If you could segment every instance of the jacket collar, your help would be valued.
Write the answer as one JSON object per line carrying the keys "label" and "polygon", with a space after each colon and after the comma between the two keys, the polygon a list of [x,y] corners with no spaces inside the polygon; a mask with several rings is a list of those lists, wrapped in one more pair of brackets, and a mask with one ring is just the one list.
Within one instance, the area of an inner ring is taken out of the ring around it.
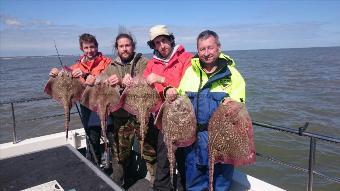
{"label": "jacket collar", "polygon": [[[234,68],[235,64],[234,60],[229,57],[229,56],[222,53],[220,53],[218,60],[219,63],[220,61],[220,64],[224,64],[225,63],[226,65],[233,66]],[[194,70],[198,70],[198,69],[203,71],[203,69],[202,69],[198,55],[197,53],[192,59],[192,66]]]}
{"label": "jacket collar", "polygon": [[97,54],[95,58],[90,60],[86,60],[84,61],[82,60],[86,59],[86,55],[85,54],[81,56],[78,60],[78,62],[82,62],[85,63],[89,62],[93,62],[98,59],[101,59],[102,57],[102,53],[101,52],[97,52]]}
{"label": "jacket collar", "polygon": [[[224,65],[226,66],[221,68],[220,69],[220,70],[211,77],[208,80],[201,89],[203,89],[209,87],[213,82],[218,80],[222,78],[229,77],[231,76],[231,73],[228,67],[229,66],[234,66],[235,64],[233,60],[228,56],[223,54],[224,53],[220,53],[219,57],[217,61],[219,64]],[[200,61],[197,55],[192,59],[192,66],[195,72],[196,71],[201,77],[204,72],[201,66]]]}
{"label": "jacket collar", "polygon": [[168,57],[170,58],[164,59],[159,57],[159,55],[155,54],[154,53],[153,59],[154,59],[163,63],[167,63],[166,64],[170,62],[173,58],[173,57],[177,56],[185,51],[184,47],[181,45],[176,45],[173,49],[173,50],[170,56]]}

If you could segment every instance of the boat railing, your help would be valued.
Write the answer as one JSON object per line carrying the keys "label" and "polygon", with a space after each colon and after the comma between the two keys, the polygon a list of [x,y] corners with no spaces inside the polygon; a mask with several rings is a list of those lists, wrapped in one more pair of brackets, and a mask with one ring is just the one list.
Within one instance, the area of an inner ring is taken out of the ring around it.
{"label": "boat railing", "polygon": [[[24,122],[40,120],[52,118],[66,115],[63,113],[57,114],[44,116],[32,118],[21,120],[16,120],[15,113],[15,104],[20,104],[24,103],[31,102],[46,100],[51,99],[50,97],[42,96],[44,97],[27,98],[16,100],[12,100],[8,101],[0,102],[0,106],[3,105],[8,105],[8,103],[11,107],[12,122],[6,124],[11,124],[12,126],[12,130],[13,144],[15,144],[19,142],[17,135],[16,126],[17,122]],[[70,112],[70,115],[76,114],[79,112]]]}
{"label": "boat railing", "polygon": [[[256,152],[257,156],[273,162],[278,164],[284,166],[308,173],[308,179],[307,190],[312,191],[314,180],[314,174],[329,181],[334,182],[340,184],[340,178],[336,177],[331,177],[320,172],[315,170],[316,164],[315,155],[317,139],[318,140],[338,144],[340,143],[340,139],[310,132],[306,132],[307,127],[308,129],[309,122],[306,122],[303,126],[296,129],[268,124],[256,121],[253,121],[253,125],[260,127],[269,129],[281,132],[291,133],[297,136],[301,136],[309,138],[309,150],[308,169],[299,166],[291,163],[286,162],[269,155]],[[13,142],[15,145],[18,141],[16,133],[16,128],[15,109],[14,105],[26,102],[30,102],[52,99],[48,97],[39,97],[35,98],[29,98],[12,101],[0,102],[0,105],[11,104],[13,135]],[[65,114],[55,114],[57,115],[52,115],[35,118],[27,119],[25,121],[29,120],[33,121],[36,120],[40,120],[59,116],[63,116]],[[76,112],[71,112],[71,114],[78,114],[79,110]]]}
{"label": "boat railing", "polygon": [[293,168],[300,171],[307,172],[308,174],[308,180],[307,189],[308,191],[312,191],[314,179],[314,174],[319,176],[327,180],[340,184],[340,178],[328,176],[320,172],[315,170],[315,166],[316,160],[315,162],[316,141],[319,140],[328,142],[338,144],[340,143],[340,139],[309,132],[306,132],[307,127],[308,129],[309,122],[306,122],[303,126],[298,128],[298,130],[292,128],[272,125],[260,122],[254,121],[253,120],[253,125],[278,131],[294,134],[294,135],[308,137],[310,140],[309,146],[309,150],[308,169],[298,166],[297,165],[280,160],[272,156],[259,153],[256,153],[257,156],[284,166],[288,167]]}

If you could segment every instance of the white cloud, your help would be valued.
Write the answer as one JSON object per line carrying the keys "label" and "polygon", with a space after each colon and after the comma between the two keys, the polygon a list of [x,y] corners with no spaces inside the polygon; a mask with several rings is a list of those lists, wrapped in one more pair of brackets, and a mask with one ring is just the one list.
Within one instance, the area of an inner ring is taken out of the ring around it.
{"label": "white cloud", "polygon": [[[309,47],[314,46],[339,46],[338,39],[340,39],[339,27],[329,27],[329,23],[288,23],[284,24],[280,23],[270,24],[262,23],[258,24],[240,25],[231,25],[208,27],[172,26],[168,26],[170,30],[174,33],[176,39],[176,43],[184,45],[188,51],[196,52],[196,37],[202,31],[207,29],[215,31],[219,34],[223,50],[261,49],[284,48]],[[119,26],[100,28],[81,27],[73,25],[65,26],[55,25],[47,21],[34,20],[26,23],[34,23],[35,28],[24,24],[19,28],[7,28],[1,31],[0,36],[0,56],[31,55],[47,55],[56,54],[53,41],[56,41],[60,54],[72,54],[76,55],[81,54],[78,43],[78,38],[81,33],[89,33],[95,35],[99,43],[99,50],[106,54],[113,54],[113,44],[115,36],[117,35]],[[127,26],[126,29],[132,32],[137,41],[137,51],[145,53],[150,53],[153,51],[147,46],[149,26]]]}
{"label": "white cloud", "polygon": [[0,14],[1,22],[5,29],[20,29],[27,28],[38,27],[53,26],[53,24],[52,22],[47,20],[43,20],[37,19],[28,21],[24,20],[14,17]]}
{"label": "white cloud", "polygon": [[1,15],[0,16],[1,23],[8,27],[13,28],[11,27],[18,28],[23,26],[23,25],[21,21],[19,19],[12,17]]}
{"label": "white cloud", "polygon": [[5,21],[4,21],[6,25],[17,27],[23,26],[21,25],[23,24],[19,21],[15,19],[7,18],[9,19],[5,19]]}

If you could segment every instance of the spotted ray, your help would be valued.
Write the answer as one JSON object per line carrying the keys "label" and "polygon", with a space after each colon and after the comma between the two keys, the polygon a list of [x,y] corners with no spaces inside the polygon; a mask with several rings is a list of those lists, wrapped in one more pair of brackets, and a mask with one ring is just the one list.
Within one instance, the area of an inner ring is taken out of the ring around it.
{"label": "spotted ray", "polygon": [[107,76],[101,76],[97,77],[95,84],[92,86],[87,86],[82,96],[81,103],[88,108],[93,111],[97,113],[101,121],[101,133],[104,139],[105,147],[105,153],[107,150],[107,137],[106,133],[107,129],[107,118],[110,113],[115,111],[119,109],[120,107],[120,97],[118,85],[113,87],[109,85],[105,81],[107,78]]}
{"label": "spotted ray", "polygon": [[80,81],[79,78],[73,78],[70,69],[65,67],[60,71],[56,77],[51,77],[48,81],[46,85],[45,84],[44,92],[49,95],[55,100],[59,102],[63,107],[64,108],[65,120],[65,125],[64,123],[66,134],[66,138],[68,138],[68,134],[70,117],[70,110],[73,104],[81,99],[81,96],[84,90],[84,87]]}
{"label": "spotted ray", "polygon": [[173,183],[173,171],[175,167],[175,152],[178,147],[186,147],[192,144],[196,139],[196,119],[193,106],[187,96],[178,96],[177,99],[171,102],[167,101],[164,102],[157,116],[156,121],[156,125],[160,127],[161,125],[161,130],[164,135],[164,141],[167,147],[168,152],[167,154],[170,165],[170,169],[171,183]]}
{"label": "spotted ray", "polygon": [[124,109],[130,113],[136,116],[140,124],[140,132],[139,134],[141,138],[140,142],[141,150],[141,156],[143,153],[143,147],[144,143],[145,135],[148,129],[148,125],[147,124],[149,119],[150,113],[157,111],[160,106],[161,102],[160,97],[157,91],[149,85],[147,84],[146,79],[140,76],[133,77],[133,85],[125,89],[122,95],[121,102]]}
{"label": "spotted ray", "polygon": [[217,109],[213,114],[209,122],[208,131],[208,144],[209,166],[209,178],[210,190],[213,191],[213,184],[214,164],[218,162],[229,164],[232,164],[236,166],[250,164],[255,162],[255,149],[253,137],[253,132],[252,121],[243,103],[237,102],[230,99],[227,105],[220,105]]}

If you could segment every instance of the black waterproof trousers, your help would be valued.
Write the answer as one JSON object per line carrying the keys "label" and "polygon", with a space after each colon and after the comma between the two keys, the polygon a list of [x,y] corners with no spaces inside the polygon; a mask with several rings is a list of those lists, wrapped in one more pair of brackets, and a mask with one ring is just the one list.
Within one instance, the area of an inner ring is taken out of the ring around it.
{"label": "black waterproof trousers", "polygon": [[176,166],[179,173],[176,175],[174,172],[174,186],[171,185],[170,169],[169,162],[167,156],[167,148],[164,142],[164,136],[162,132],[160,131],[158,135],[157,152],[157,158],[156,175],[154,185],[154,190],[157,191],[164,191],[181,190],[179,191],[185,190],[185,156],[184,149],[182,148],[177,148],[175,155],[176,159]]}

